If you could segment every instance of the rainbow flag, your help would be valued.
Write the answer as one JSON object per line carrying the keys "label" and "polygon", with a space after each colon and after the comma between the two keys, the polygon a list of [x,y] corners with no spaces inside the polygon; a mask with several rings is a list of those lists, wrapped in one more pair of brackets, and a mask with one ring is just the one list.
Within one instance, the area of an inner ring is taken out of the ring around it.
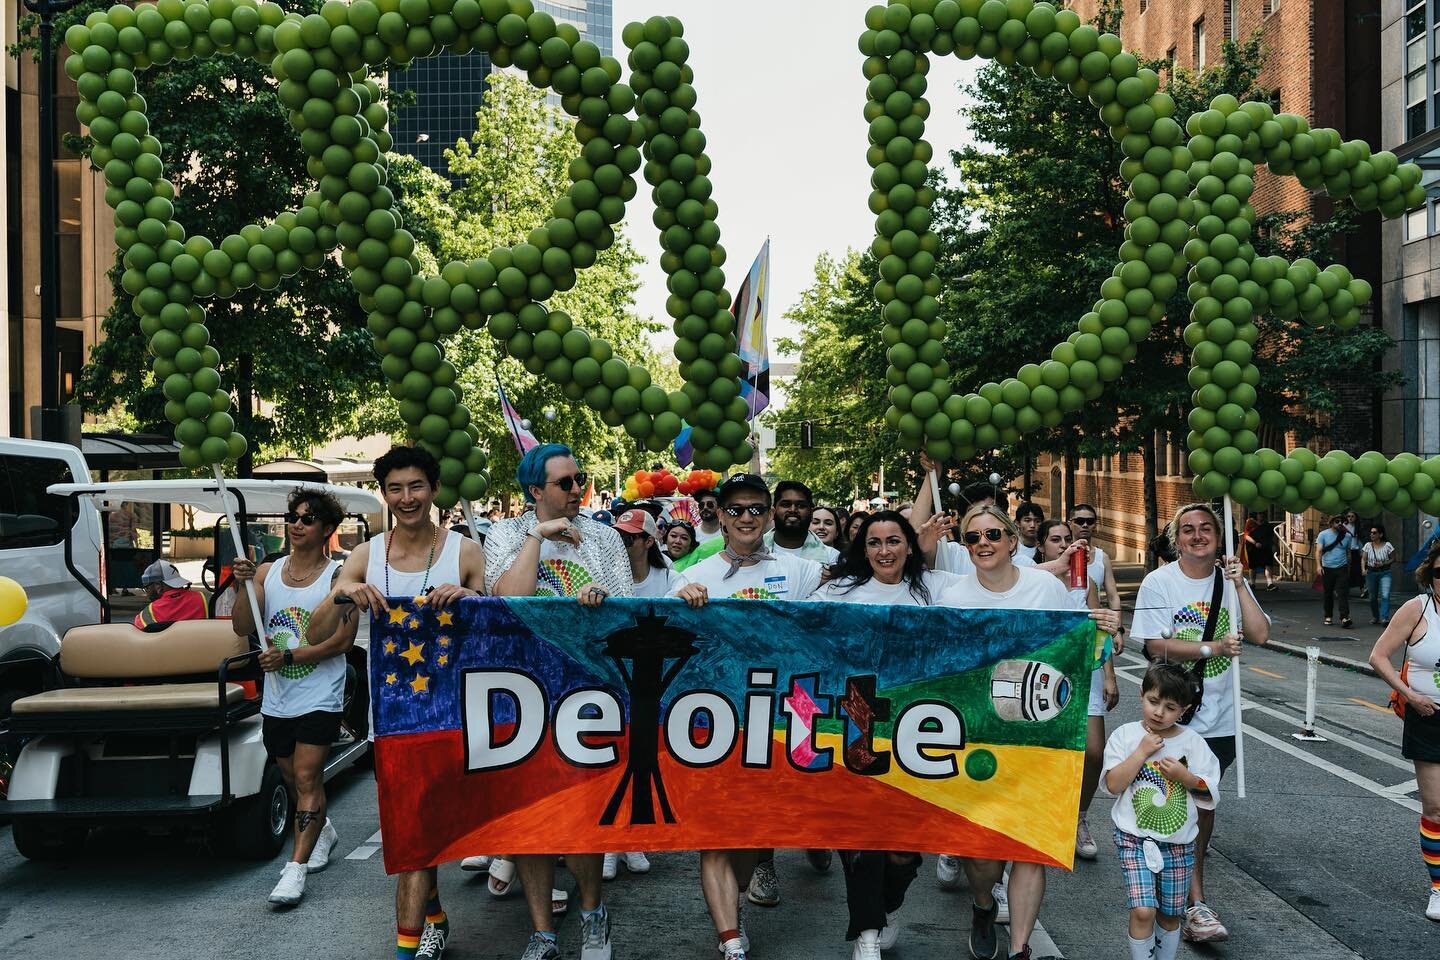
{"label": "rainbow flag", "polygon": [[522,455],[540,444],[532,432],[524,426],[521,417],[512,405],[502,386],[497,379],[497,387],[502,415],[518,452]]}
{"label": "rainbow flag", "polygon": [[914,850],[1071,866],[1085,741],[1088,686],[1095,659],[1095,626],[1083,612],[890,607],[829,603],[716,601],[697,611],[673,600],[613,599],[594,611],[553,599],[476,598],[437,612],[421,601],[399,602],[372,626],[371,646],[380,809],[387,871],[411,870],[485,852],[538,853],[777,847]]}

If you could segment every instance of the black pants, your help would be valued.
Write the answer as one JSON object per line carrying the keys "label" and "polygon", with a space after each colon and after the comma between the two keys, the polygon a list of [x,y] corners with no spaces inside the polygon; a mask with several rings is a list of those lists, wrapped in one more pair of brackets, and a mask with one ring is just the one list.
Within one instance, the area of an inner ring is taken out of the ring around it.
{"label": "black pants", "polygon": [[1334,568],[1322,568],[1324,618],[1331,619],[1335,601],[1338,597],[1340,616],[1342,620],[1350,620],[1349,597],[1348,593],[1350,578],[1348,566]]}
{"label": "black pants", "polygon": [[[905,893],[917,875],[922,859],[919,854],[911,853],[892,854],[884,851],[839,851],[845,874],[849,923],[846,940],[855,940],[863,930],[879,930],[886,926],[886,914],[895,912],[903,904]],[[892,855],[907,858],[905,863],[897,864],[892,861]]]}

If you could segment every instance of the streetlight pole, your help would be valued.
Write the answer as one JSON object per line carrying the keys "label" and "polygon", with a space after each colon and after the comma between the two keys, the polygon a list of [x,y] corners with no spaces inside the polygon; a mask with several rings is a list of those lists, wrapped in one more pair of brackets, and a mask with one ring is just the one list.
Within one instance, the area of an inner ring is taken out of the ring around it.
{"label": "streetlight pole", "polygon": [[59,309],[58,273],[58,237],[59,213],[54,164],[56,130],[54,112],[55,85],[54,36],[54,19],[76,6],[79,0],[23,0],[25,7],[39,17],[39,103],[38,108],[39,146],[40,332],[40,439],[59,441],[65,438],[60,406],[59,354],[57,340],[57,321]]}

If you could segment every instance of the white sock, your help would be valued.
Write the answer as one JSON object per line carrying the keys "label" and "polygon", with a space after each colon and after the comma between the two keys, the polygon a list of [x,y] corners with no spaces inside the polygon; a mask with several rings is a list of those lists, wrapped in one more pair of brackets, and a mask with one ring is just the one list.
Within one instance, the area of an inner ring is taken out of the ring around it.
{"label": "white sock", "polygon": [[1155,942],[1152,936],[1138,940],[1127,936],[1131,960],[1151,960],[1154,956]]}
{"label": "white sock", "polygon": [[1181,937],[1181,931],[1179,927],[1174,930],[1167,931],[1157,926],[1155,943],[1156,947],[1154,956],[1155,960],[1175,960]]}

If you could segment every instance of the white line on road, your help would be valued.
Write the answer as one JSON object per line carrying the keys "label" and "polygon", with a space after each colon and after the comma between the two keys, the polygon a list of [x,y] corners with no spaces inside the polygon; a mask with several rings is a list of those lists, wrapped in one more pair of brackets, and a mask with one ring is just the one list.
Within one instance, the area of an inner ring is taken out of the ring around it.
{"label": "white line on road", "polygon": [[360,861],[367,860],[374,856],[381,848],[382,836],[380,831],[376,831],[365,843],[359,846],[346,855],[345,859]]}

